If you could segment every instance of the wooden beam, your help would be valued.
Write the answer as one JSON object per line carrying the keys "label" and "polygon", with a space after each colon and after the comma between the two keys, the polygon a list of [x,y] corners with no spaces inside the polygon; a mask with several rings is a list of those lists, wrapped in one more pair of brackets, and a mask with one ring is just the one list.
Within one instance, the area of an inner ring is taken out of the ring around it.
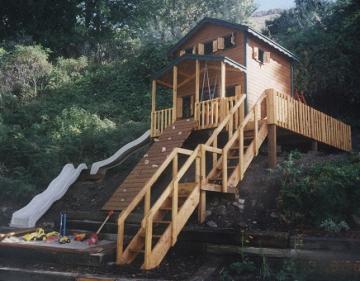
{"label": "wooden beam", "polygon": [[173,69],[173,122],[177,121],[176,120],[177,115],[176,112],[177,99],[178,81],[178,72],[177,74],[178,69],[177,66],[174,66]]}
{"label": "wooden beam", "polygon": [[271,169],[275,168],[277,163],[277,138],[276,125],[272,124],[268,124],[268,164]]}
{"label": "wooden beam", "polygon": [[206,218],[206,192],[205,190],[201,190],[200,193],[200,200],[198,208],[198,222],[200,223],[204,223]]}
{"label": "wooden beam", "polygon": [[170,84],[161,80],[156,80],[157,83],[161,85],[165,86],[169,88],[172,88],[174,86]]}
{"label": "wooden beam", "polygon": [[187,78],[180,83],[178,84],[178,88],[179,88],[186,84],[195,78],[196,75],[195,74],[193,75],[192,76]]}
{"label": "wooden beam", "polygon": [[311,150],[314,151],[318,151],[318,142],[314,140],[312,140],[311,143]]}
{"label": "wooden beam", "polygon": [[226,84],[226,66],[224,62],[221,62],[221,73],[220,90],[220,98],[225,98]]}
{"label": "wooden beam", "polygon": [[195,88],[195,103],[199,102],[200,90],[200,64],[199,60],[196,60],[196,68],[195,73],[196,77]]}
{"label": "wooden beam", "polygon": [[194,75],[188,74],[186,73],[178,70],[178,74],[184,76],[188,78],[193,76]]}
{"label": "wooden beam", "polygon": [[156,80],[153,80],[152,83],[152,106],[151,110],[152,112],[156,111]]}

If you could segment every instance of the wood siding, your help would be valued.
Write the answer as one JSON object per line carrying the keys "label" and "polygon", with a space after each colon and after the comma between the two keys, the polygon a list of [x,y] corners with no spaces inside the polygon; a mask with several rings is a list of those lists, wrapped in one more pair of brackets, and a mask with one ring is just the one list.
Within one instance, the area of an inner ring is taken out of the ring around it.
{"label": "wood siding", "polygon": [[[291,94],[291,62],[277,51],[253,37],[249,37],[247,45],[247,82],[248,104],[248,108],[251,108],[256,102],[266,89],[272,88],[285,94]],[[270,62],[263,64],[257,61],[253,57],[254,47],[259,48],[267,52],[270,52]]]}
{"label": "wood siding", "polygon": [[244,53],[243,49],[244,45],[244,33],[230,29],[225,27],[212,24],[208,24],[202,28],[180,47],[176,54],[178,56],[180,55],[180,51],[185,49],[196,45],[199,43],[203,43],[217,39],[218,37],[222,37],[230,34],[234,31],[235,39],[235,47],[230,48],[225,50],[219,50],[212,54],[219,55],[223,55],[228,57],[244,65],[245,60],[244,59]]}

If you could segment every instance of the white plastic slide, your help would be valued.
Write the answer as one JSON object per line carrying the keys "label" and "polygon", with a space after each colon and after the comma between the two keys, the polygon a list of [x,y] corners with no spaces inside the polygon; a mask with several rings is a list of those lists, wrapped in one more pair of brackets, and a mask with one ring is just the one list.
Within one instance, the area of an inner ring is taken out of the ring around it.
{"label": "white plastic slide", "polygon": [[130,154],[128,153],[130,153],[146,143],[150,140],[150,129],[143,134],[143,135],[136,139],[128,143],[119,149],[118,151],[108,158],[104,160],[93,163],[91,167],[90,174],[93,175],[97,174],[100,168],[106,167],[113,166],[116,164],[120,164],[118,163]]}
{"label": "white plastic slide", "polygon": [[28,228],[35,227],[36,223],[46,212],[53,204],[56,201],[62,198],[65,194],[69,188],[78,178],[81,172],[88,167],[82,162],[75,170],[74,164],[66,164],[63,168],[59,175],[50,183],[46,190],[39,194],[34,197],[26,206],[19,210],[13,213],[10,225],[11,227],[24,228]]}

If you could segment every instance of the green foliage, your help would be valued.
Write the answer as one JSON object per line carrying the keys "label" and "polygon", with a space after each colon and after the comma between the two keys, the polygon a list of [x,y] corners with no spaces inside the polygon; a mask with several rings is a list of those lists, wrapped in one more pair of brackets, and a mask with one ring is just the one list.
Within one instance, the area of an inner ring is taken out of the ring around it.
{"label": "green foliage", "polygon": [[22,101],[27,101],[38,95],[39,91],[43,90],[47,84],[48,77],[52,70],[52,66],[48,61],[49,50],[45,49],[38,45],[34,46],[25,46],[17,45],[11,52],[2,52],[0,64],[0,92],[3,94],[7,93],[15,96]]}
{"label": "green foliage", "polygon": [[335,2],[322,0],[308,0],[304,1],[296,1],[296,7],[282,13],[280,17],[267,23],[266,34],[271,36],[298,55],[300,63],[296,65],[296,72],[297,88],[305,92],[308,101],[320,108],[324,111],[334,113],[355,124],[359,116],[360,92],[357,81],[360,74],[360,70],[357,66],[360,62],[360,51],[358,47],[360,43],[360,2],[355,0],[339,0]]}
{"label": "green foliage", "polygon": [[241,275],[255,273],[257,268],[255,263],[247,258],[243,260],[235,262],[230,264],[228,268],[222,272],[220,278],[225,281],[230,281],[235,280],[231,277]]}
{"label": "green foliage", "polygon": [[307,271],[303,268],[301,264],[297,262],[293,259],[289,259],[284,261],[281,269],[275,275],[275,280],[280,281],[291,281],[295,280],[299,281],[303,281],[307,280]]}
{"label": "green foliage", "polygon": [[344,230],[345,231],[349,230],[350,228],[346,222],[344,221],[336,222],[332,219],[325,219],[325,220],[321,222],[320,227],[326,231],[331,232],[337,233]]}
{"label": "green foliage", "polygon": [[138,54],[124,61],[102,64],[89,63],[85,58],[73,59],[59,58],[52,67],[52,71],[49,75],[49,82],[43,91],[44,94],[36,96],[24,103],[6,93],[1,95],[0,105],[2,110],[0,114],[0,151],[2,166],[0,184],[2,195],[11,200],[25,198],[45,188],[49,183],[60,171],[64,164],[71,162],[77,164],[84,162],[88,164],[105,158],[112,154],[123,145],[143,133],[148,127],[150,100],[149,88],[150,82],[149,73],[163,49],[155,50],[151,46],[140,50]]}
{"label": "green foliage", "polygon": [[336,221],[348,221],[352,214],[358,214],[360,209],[357,203],[360,199],[360,161],[354,160],[350,157],[342,161],[329,161],[325,163],[318,164],[314,164],[307,168],[298,165],[290,155],[289,159],[280,167],[281,177],[281,188],[279,200],[279,205],[283,214],[289,222],[299,224],[311,224],[318,227],[324,220],[329,219]]}

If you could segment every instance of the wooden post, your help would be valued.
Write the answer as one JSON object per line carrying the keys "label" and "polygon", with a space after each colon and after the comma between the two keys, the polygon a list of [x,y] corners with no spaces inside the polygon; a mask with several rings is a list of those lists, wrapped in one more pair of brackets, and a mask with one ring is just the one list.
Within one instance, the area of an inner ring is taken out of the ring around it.
{"label": "wooden post", "polygon": [[222,192],[227,192],[228,178],[228,174],[227,176],[228,170],[228,165],[227,150],[223,149],[222,152],[222,186]]}
{"label": "wooden post", "polygon": [[277,163],[277,140],[276,125],[274,124],[269,124],[268,127],[268,162],[269,168],[275,168]]}
{"label": "wooden post", "polygon": [[226,90],[226,66],[224,62],[222,60],[221,65],[221,75],[220,92],[220,98],[225,98],[226,92],[225,94]]}
{"label": "wooden post", "polygon": [[194,101],[195,105],[195,109],[194,116],[196,122],[197,120],[199,125],[200,123],[200,109],[198,103],[199,103],[200,93],[200,64],[199,60],[196,60],[195,68],[195,97]]}
{"label": "wooden post", "polygon": [[151,217],[149,217],[146,224],[145,233],[145,244],[144,263],[144,267],[146,268],[150,268],[151,266],[151,260],[152,246],[152,242],[153,236],[152,238],[153,230],[153,218]]}
{"label": "wooden post", "polygon": [[206,216],[206,191],[202,190],[203,185],[204,187],[206,176],[206,153],[204,148],[201,144],[200,151],[201,158],[200,167],[200,183],[201,181],[200,190],[200,196],[198,210],[198,222],[202,224],[205,220]]}
{"label": "wooden post", "polygon": [[277,120],[277,104],[275,98],[276,98],[275,93],[276,92],[272,89],[267,89],[269,90],[266,90],[267,95],[266,99],[267,109],[268,124],[276,124]]}
{"label": "wooden post", "polygon": [[151,136],[155,136],[156,118],[155,119],[156,103],[156,80],[153,80],[152,83],[152,92],[151,109]]}
{"label": "wooden post", "polygon": [[239,131],[239,180],[241,180],[243,179],[244,169],[244,127],[240,127],[242,128]]}
{"label": "wooden post", "polygon": [[173,177],[173,188],[172,207],[172,245],[175,245],[177,238],[176,234],[177,232],[176,228],[177,224],[176,225],[176,220],[178,209],[178,181],[176,180],[174,180],[177,176],[178,172],[178,155],[177,153],[173,160],[172,173]]}
{"label": "wooden post", "polygon": [[147,216],[148,213],[150,209],[151,199],[151,190],[150,188],[146,191],[145,195],[144,206],[144,217]]}
{"label": "wooden post", "polygon": [[226,114],[227,104],[225,100],[226,90],[226,67],[224,62],[222,60],[220,71],[221,71],[220,88],[220,122],[225,118]]}
{"label": "wooden post", "polygon": [[312,140],[311,143],[311,150],[314,151],[318,151],[318,142],[314,140]]}
{"label": "wooden post", "polygon": [[173,122],[177,121],[176,120],[177,114],[176,115],[177,98],[177,91],[178,85],[177,81],[178,75],[178,70],[177,66],[174,66],[173,69]]}
{"label": "wooden post", "polygon": [[199,102],[200,92],[200,64],[199,60],[196,60],[196,71],[195,76],[196,74],[195,85],[195,103],[197,103]]}
{"label": "wooden post", "polygon": [[120,223],[118,223],[118,229],[117,246],[117,256],[116,263],[119,264],[117,265],[122,264],[122,257],[124,245],[124,237],[125,239],[124,230],[124,223],[122,222]]}
{"label": "wooden post", "polygon": [[200,199],[198,213],[198,222],[203,224],[206,218],[206,191],[204,190],[200,190]]}
{"label": "wooden post", "polygon": [[254,108],[254,153],[256,157],[258,154],[258,120],[259,104],[256,104]]}
{"label": "wooden post", "polygon": [[152,106],[151,110],[152,112],[156,111],[156,93],[157,89],[156,86],[157,88],[156,80],[153,80],[152,83]]}

